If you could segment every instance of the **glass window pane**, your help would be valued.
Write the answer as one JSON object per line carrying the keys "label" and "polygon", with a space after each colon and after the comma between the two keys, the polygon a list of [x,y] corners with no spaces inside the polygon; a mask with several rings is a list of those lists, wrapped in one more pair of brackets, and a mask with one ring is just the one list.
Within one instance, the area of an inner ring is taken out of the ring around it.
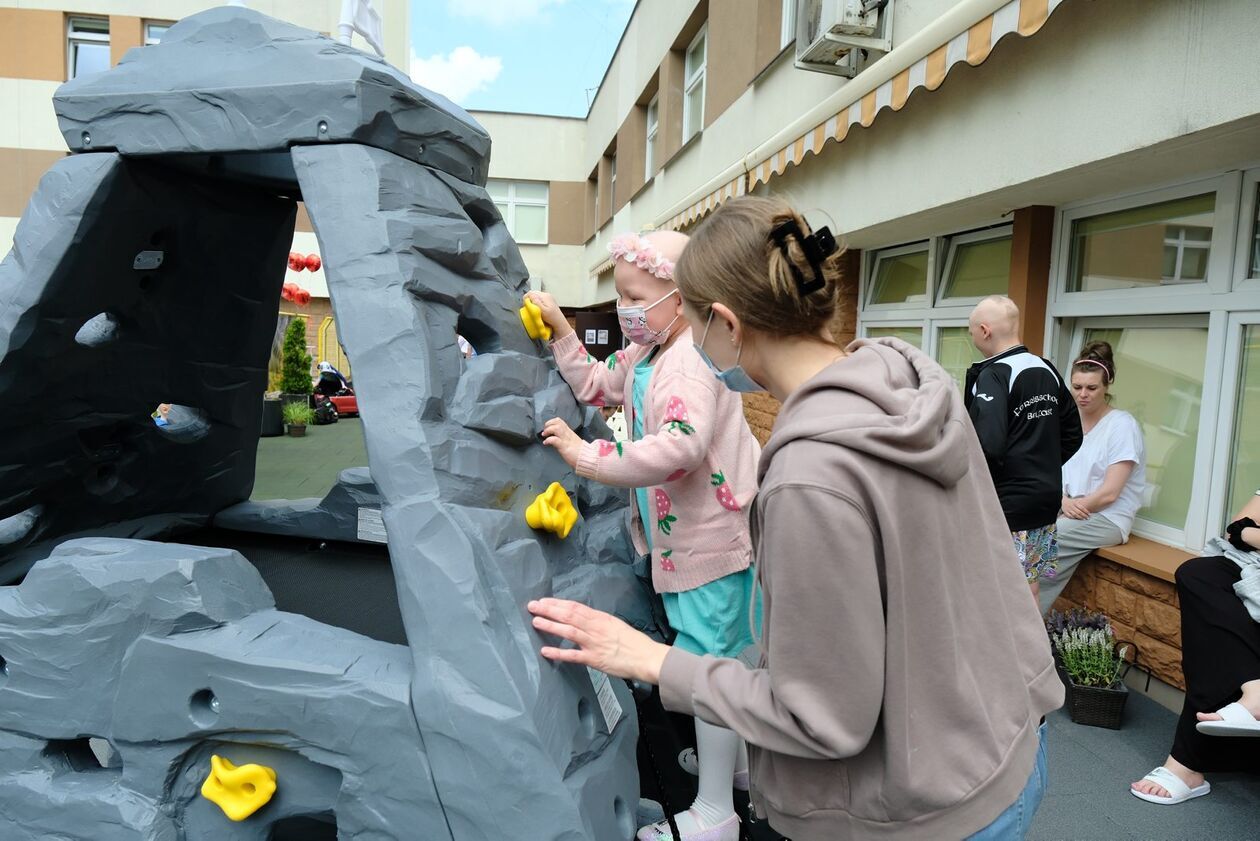
{"label": "glass window pane", "polygon": [[516,182],[516,200],[540,201],[545,202],[548,197],[548,184],[545,182],[526,182]]}
{"label": "glass window pane", "polygon": [[1011,251],[1011,237],[956,244],[953,249],[950,271],[945,283],[943,298],[979,298],[1008,292]]}
{"label": "glass window pane", "polygon": [[684,140],[688,139],[699,131],[702,123],[703,116],[702,112],[703,104],[704,86],[703,82],[686,94],[685,109],[685,125]]}
{"label": "glass window pane", "polygon": [[[1069,291],[1089,291],[1159,286],[1163,284],[1203,280],[1206,276],[1215,207],[1215,193],[1210,193],[1076,220],[1072,224],[1072,249],[1069,278]],[[1187,261],[1187,250],[1198,252]]]}
{"label": "glass window pane", "polygon": [[884,304],[926,300],[928,251],[926,250],[892,256],[878,255],[868,304]]}
{"label": "glass window pane", "polygon": [[968,368],[974,363],[984,358],[973,344],[967,327],[945,327],[938,330],[937,362],[956,380],[960,391],[964,388]]}
{"label": "glass window pane", "polygon": [[646,121],[648,133],[651,134],[656,128],[658,121],[658,116],[659,100],[653,99],[649,104],[647,108]]}
{"label": "glass window pane", "polygon": [[509,182],[497,179],[488,179],[486,185],[486,189],[488,193],[493,199],[500,200],[507,200],[509,187]]}
{"label": "glass window pane", "polygon": [[100,35],[108,35],[109,31],[109,23],[107,18],[74,18],[71,22],[71,29],[73,33],[88,33]]}
{"label": "glass window pane", "polygon": [[1228,508],[1225,515],[1230,521],[1260,487],[1260,325],[1252,325],[1245,328],[1239,381],[1237,405],[1235,409],[1233,440],[1231,448]]}
{"label": "glass window pane", "polygon": [[149,24],[146,28],[146,44],[150,45],[159,43],[169,29],[168,25]]}
{"label": "glass window pane", "polygon": [[1105,340],[1112,344],[1116,368],[1116,383],[1111,387],[1112,405],[1130,412],[1141,425],[1147,458],[1148,506],[1138,514],[1141,518],[1177,529],[1184,528],[1189,507],[1194,471],[1208,333],[1205,328],[1124,327],[1085,330],[1084,341]]}
{"label": "glass window pane", "polygon": [[497,210],[506,223],[509,219],[509,205],[505,202],[496,201],[495,204]]}
{"label": "glass window pane", "polygon": [[1260,186],[1258,186],[1255,204],[1255,220],[1253,227],[1251,245],[1251,256],[1248,277],[1253,278],[1260,278]]}
{"label": "glass window pane", "polygon": [[106,71],[110,68],[110,48],[108,43],[75,42],[73,45],[74,53],[73,78],[88,74]]}
{"label": "glass window pane", "polygon": [[702,37],[687,51],[686,58],[685,77],[688,81],[696,71],[703,67],[705,62],[706,46],[707,37]]}
{"label": "glass window pane", "polygon": [[516,205],[515,210],[515,229],[513,233],[515,239],[520,242],[537,243],[543,243],[547,241],[547,208],[528,205]]}
{"label": "glass window pane", "polygon": [[897,326],[893,327],[867,327],[866,332],[867,338],[894,337],[921,349],[923,332],[922,327],[914,327]]}

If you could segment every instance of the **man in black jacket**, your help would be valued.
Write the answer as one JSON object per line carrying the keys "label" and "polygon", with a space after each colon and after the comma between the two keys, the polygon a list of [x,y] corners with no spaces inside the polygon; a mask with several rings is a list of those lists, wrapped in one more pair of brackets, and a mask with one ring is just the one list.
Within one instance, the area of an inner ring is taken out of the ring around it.
{"label": "man in black jacket", "polygon": [[971,366],[967,373],[964,400],[982,446],[1017,551],[1036,598],[1039,577],[1053,577],[1057,555],[1055,527],[1062,494],[1062,466],[1079,449],[1083,438],[1079,415],[1068,385],[1050,362],[1029,352],[1019,341],[1019,309],[1012,300],[1004,296],[992,296],[981,301],[969,316],[969,331],[976,348],[988,358]]}

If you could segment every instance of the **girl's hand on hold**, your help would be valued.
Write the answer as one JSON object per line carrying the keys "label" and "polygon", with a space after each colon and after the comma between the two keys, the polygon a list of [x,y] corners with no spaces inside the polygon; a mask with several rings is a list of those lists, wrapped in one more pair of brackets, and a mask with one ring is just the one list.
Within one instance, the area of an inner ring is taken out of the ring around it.
{"label": "girl's hand on hold", "polygon": [[1063,515],[1071,519],[1082,520],[1088,519],[1091,513],[1082,501],[1083,500],[1064,496],[1061,503]]}
{"label": "girl's hand on hold", "polygon": [[525,297],[540,308],[543,321],[553,330],[553,341],[567,335],[572,329],[552,294],[538,291],[530,291]]}
{"label": "girl's hand on hold", "polygon": [[578,459],[585,442],[577,435],[565,421],[559,418],[553,418],[545,423],[542,433],[544,445],[555,449],[565,462],[571,467],[576,467]]}
{"label": "girl's hand on hold", "polygon": [[534,615],[533,624],[537,630],[576,644],[576,648],[545,646],[540,650],[543,657],[554,661],[583,664],[615,677],[659,683],[660,671],[670,647],[655,641],[613,616],[573,601],[551,598],[528,602],[527,608]]}

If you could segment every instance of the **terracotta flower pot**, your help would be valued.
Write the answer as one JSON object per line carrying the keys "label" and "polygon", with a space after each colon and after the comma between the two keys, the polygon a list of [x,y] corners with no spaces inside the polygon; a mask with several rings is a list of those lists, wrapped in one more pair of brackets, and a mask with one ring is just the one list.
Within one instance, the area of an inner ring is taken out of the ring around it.
{"label": "terracotta flower pot", "polygon": [[288,432],[291,437],[304,437],[306,433],[306,424],[288,424]]}

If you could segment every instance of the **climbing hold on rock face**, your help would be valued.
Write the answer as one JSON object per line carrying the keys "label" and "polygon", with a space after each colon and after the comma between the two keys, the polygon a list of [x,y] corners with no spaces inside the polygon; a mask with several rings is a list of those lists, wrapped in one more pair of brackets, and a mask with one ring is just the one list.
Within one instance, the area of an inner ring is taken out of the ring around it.
{"label": "climbing hold on rock face", "polygon": [[540,307],[526,298],[523,306],[519,311],[522,322],[528,335],[533,339],[541,339],[548,342],[552,335],[552,329],[543,321]]}
{"label": "climbing hold on rock face", "polygon": [[211,755],[211,770],[201,788],[202,796],[219,806],[231,821],[243,821],[269,802],[276,791],[276,773],[271,767],[254,764],[249,764],[237,767],[227,760],[217,755]]}
{"label": "climbing hold on rock face", "polygon": [[554,481],[544,493],[538,495],[526,510],[526,521],[531,528],[549,531],[557,535],[562,539],[567,537],[577,520],[578,515],[567,493],[560,483]]}

